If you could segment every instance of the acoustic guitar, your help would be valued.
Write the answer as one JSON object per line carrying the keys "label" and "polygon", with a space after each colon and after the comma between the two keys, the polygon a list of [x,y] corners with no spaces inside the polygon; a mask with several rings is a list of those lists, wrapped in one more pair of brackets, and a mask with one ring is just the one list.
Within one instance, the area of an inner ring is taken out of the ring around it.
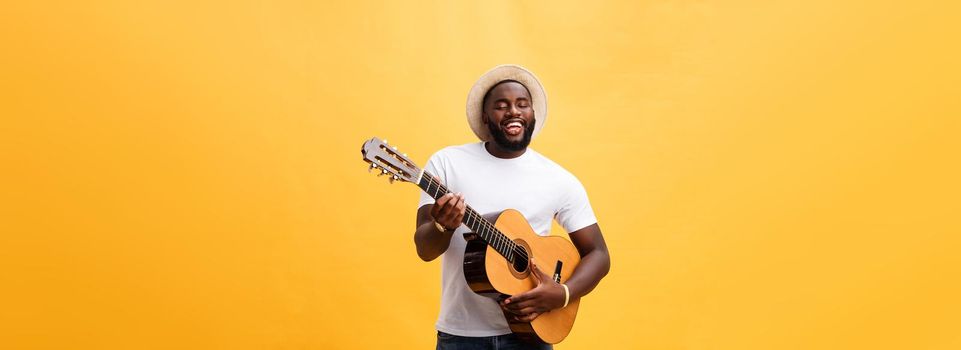
{"label": "acoustic guitar", "polygon": [[[575,246],[562,236],[538,236],[520,212],[510,209],[484,217],[467,205],[463,223],[473,231],[464,235],[466,243],[463,266],[466,282],[474,292],[498,301],[533,289],[537,284],[536,276],[529,269],[531,260],[540,267],[555,267],[554,280],[562,283],[570,277],[580,260],[580,256]],[[378,175],[386,175],[391,183],[398,181],[413,183],[435,199],[449,193],[448,189],[431,174],[421,169],[404,154],[398,152],[396,147],[389,147],[386,140],[372,138],[364,143],[362,149],[363,159],[370,164],[369,171],[377,170]],[[550,311],[539,316],[530,323],[517,321],[505,314],[512,332],[525,339],[555,344],[563,340],[571,331],[579,305],[579,299],[571,299],[566,307]]]}

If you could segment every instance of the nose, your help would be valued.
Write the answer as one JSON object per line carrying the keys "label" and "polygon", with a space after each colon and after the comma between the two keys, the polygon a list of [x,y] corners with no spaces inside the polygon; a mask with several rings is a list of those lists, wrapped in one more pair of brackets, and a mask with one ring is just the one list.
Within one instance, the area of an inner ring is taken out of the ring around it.
{"label": "nose", "polygon": [[515,105],[513,105],[510,110],[510,114],[513,116],[518,117],[521,115],[521,112],[519,108]]}

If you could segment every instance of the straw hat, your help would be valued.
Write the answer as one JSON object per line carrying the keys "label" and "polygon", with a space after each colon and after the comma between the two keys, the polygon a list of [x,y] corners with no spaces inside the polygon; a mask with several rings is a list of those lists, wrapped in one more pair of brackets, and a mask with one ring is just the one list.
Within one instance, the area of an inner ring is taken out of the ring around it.
{"label": "straw hat", "polygon": [[483,119],[483,100],[486,93],[496,84],[505,80],[515,80],[525,86],[530,93],[535,117],[537,121],[533,133],[532,138],[537,135],[546,123],[547,117],[547,100],[545,91],[536,76],[528,70],[518,65],[507,64],[497,66],[482,75],[471,88],[468,95],[466,109],[467,119],[472,130],[482,141],[489,141],[491,137],[488,129],[485,125]]}

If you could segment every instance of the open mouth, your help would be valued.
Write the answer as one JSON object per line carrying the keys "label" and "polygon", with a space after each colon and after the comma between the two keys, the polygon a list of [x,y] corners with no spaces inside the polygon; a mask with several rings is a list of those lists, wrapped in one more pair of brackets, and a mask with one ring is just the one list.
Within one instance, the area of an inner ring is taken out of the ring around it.
{"label": "open mouth", "polygon": [[522,120],[518,119],[509,120],[502,124],[506,134],[510,136],[517,136],[522,134],[526,125]]}

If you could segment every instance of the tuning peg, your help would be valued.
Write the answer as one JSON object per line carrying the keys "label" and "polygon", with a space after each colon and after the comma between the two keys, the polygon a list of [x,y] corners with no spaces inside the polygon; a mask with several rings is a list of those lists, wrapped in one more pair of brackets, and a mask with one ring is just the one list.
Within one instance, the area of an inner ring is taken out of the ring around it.
{"label": "tuning peg", "polygon": [[388,143],[387,139],[384,139],[383,142],[386,146]]}
{"label": "tuning peg", "polygon": [[391,176],[388,180],[391,184],[395,181],[396,177],[397,176]]}
{"label": "tuning peg", "polygon": [[395,146],[394,146],[391,148],[395,151],[397,151],[397,147]]}
{"label": "tuning peg", "polygon": [[402,156],[406,158],[407,157],[408,157],[406,153],[402,153]]}
{"label": "tuning peg", "polygon": [[378,176],[382,176],[388,173],[386,169],[382,169],[382,172],[378,173],[377,177]]}
{"label": "tuning peg", "polygon": [[377,168],[377,165],[372,163],[371,163],[369,168],[368,169],[369,174],[372,170]]}

